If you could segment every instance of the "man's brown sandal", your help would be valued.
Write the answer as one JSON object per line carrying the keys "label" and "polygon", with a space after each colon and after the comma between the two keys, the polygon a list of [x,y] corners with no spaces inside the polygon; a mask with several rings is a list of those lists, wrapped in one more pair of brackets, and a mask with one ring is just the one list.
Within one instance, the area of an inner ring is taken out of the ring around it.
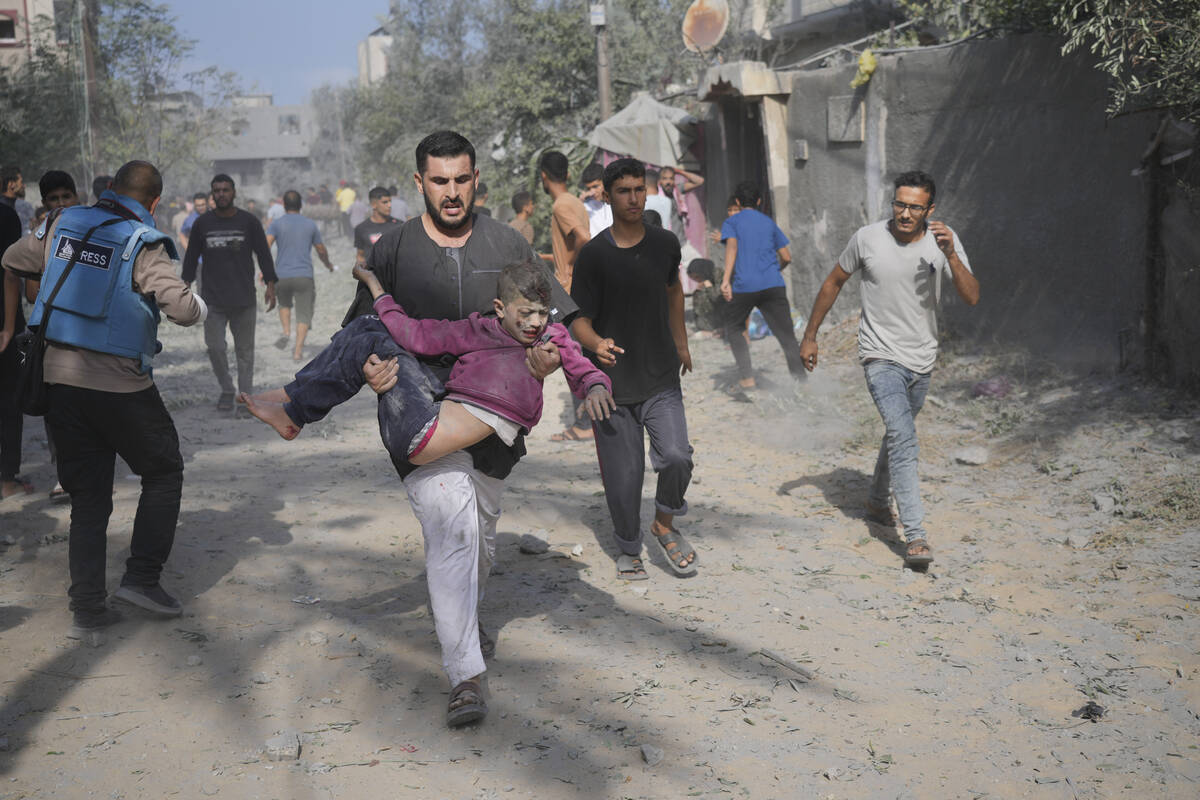
{"label": "man's brown sandal", "polygon": [[933,561],[932,550],[925,538],[919,538],[908,542],[904,559],[907,566],[923,566],[927,565]]}
{"label": "man's brown sandal", "polygon": [[486,716],[488,710],[479,681],[466,680],[454,687],[450,694],[447,711],[446,722],[449,727],[457,727],[481,720]]}

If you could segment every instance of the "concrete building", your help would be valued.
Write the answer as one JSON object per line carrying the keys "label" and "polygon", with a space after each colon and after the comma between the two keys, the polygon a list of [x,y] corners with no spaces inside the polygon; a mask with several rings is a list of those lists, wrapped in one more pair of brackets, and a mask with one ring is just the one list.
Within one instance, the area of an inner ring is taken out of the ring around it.
{"label": "concrete building", "polygon": [[214,173],[224,172],[235,179],[240,199],[252,199],[264,204],[272,196],[288,189],[311,170],[311,152],[318,133],[314,110],[308,105],[274,106],[271,95],[251,95],[234,99],[229,110],[229,136],[210,145],[204,154],[212,160]]}
{"label": "concrete building", "polygon": [[74,20],[75,3],[71,0],[0,0],[0,70],[17,70],[26,63],[38,48],[70,47],[72,24]]}
{"label": "concrete building", "polygon": [[388,71],[388,57],[394,38],[384,32],[384,28],[377,28],[358,44],[357,52],[358,60],[358,78],[359,86],[364,88],[376,84],[385,77]]}

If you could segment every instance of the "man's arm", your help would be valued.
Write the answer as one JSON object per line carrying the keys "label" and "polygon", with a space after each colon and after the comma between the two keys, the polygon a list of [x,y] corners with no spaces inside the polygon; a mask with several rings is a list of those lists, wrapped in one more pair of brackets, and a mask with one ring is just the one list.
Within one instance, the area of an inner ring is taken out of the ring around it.
{"label": "man's arm", "polygon": [[134,289],[154,302],[173,323],[183,326],[190,326],[203,321],[207,316],[207,308],[199,296],[193,293],[189,285],[176,276],[175,265],[162,246],[146,248],[137,256],[133,271]]}
{"label": "man's arm", "polygon": [[685,180],[682,189],[683,194],[689,192],[704,184],[704,178],[698,174],[676,167],[675,170],[677,174],[683,176]]}
{"label": "man's arm", "polygon": [[807,371],[813,371],[817,363],[818,353],[816,334],[823,320],[839,295],[842,288],[850,276],[839,264],[835,265],[823,283],[815,301],[800,346],[802,362]]}
{"label": "man's arm", "polygon": [[680,376],[692,370],[692,365],[684,316],[685,299],[681,282],[677,280],[667,287],[668,319],[670,329],[681,364]]}
{"label": "man's arm", "polygon": [[333,265],[329,257],[327,249],[323,243],[315,243],[314,248],[325,267],[332,272],[334,269]]}
{"label": "man's arm", "polygon": [[[205,238],[202,229],[198,235],[193,235],[188,238],[183,261],[181,278],[185,284],[190,284],[195,281],[198,263]],[[190,230],[195,234],[197,229],[194,224]]]}
{"label": "man's arm", "polygon": [[264,298],[265,310],[270,311],[274,309],[276,304],[275,287],[278,279],[274,267],[274,262],[264,229],[257,219],[250,215],[252,219],[250,223],[250,232],[252,248],[258,260],[258,265],[265,284]]}
{"label": "man's arm", "polygon": [[728,237],[725,241],[725,262],[723,275],[720,287],[723,298],[727,301],[732,300],[732,291],[731,282],[737,255],[737,239],[734,237]]}
{"label": "man's arm", "polygon": [[3,328],[0,332],[0,353],[4,352],[15,334],[15,322],[19,305],[22,280],[6,269],[0,269],[3,273],[3,303],[4,319]]}
{"label": "man's arm", "polygon": [[777,255],[779,263],[779,268],[782,272],[791,262],[791,258],[789,246],[785,246],[777,249]]}
{"label": "man's arm", "polygon": [[616,355],[625,353],[624,349],[615,344],[614,340],[602,337],[595,331],[590,318],[578,314],[570,326],[571,332],[582,347],[595,353],[599,362],[605,366],[613,366],[616,362]]}
{"label": "man's arm", "polygon": [[980,301],[980,287],[978,281],[962,261],[956,249],[954,234],[945,224],[938,221],[930,221],[928,225],[929,229],[934,235],[938,246],[947,258],[951,270],[952,278],[955,288],[961,299],[969,305],[974,306]]}

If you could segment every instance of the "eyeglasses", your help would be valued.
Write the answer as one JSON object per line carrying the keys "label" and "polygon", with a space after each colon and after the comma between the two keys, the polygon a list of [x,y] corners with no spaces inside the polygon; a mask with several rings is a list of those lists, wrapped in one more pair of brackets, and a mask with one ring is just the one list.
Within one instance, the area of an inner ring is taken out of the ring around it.
{"label": "eyeglasses", "polygon": [[929,208],[929,206],[925,206],[905,203],[898,201],[893,201],[891,204],[894,210],[898,212],[902,212],[906,209],[914,213],[920,214],[926,212]]}

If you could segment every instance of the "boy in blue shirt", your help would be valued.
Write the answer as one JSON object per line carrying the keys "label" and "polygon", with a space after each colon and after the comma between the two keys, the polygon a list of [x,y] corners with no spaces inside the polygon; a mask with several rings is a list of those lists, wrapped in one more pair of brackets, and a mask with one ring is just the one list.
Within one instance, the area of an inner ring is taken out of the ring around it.
{"label": "boy in blue shirt", "polygon": [[726,336],[737,364],[740,388],[756,387],[747,340],[742,335],[751,311],[758,308],[783,349],[789,370],[795,378],[804,378],[805,371],[792,324],[791,312],[782,271],[791,261],[788,238],[771,218],[756,210],[762,201],[758,186],[752,182],[742,182],[737,187],[734,195],[741,209],[727,218],[721,227],[721,241],[726,245],[724,273],[720,291],[727,301]]}

